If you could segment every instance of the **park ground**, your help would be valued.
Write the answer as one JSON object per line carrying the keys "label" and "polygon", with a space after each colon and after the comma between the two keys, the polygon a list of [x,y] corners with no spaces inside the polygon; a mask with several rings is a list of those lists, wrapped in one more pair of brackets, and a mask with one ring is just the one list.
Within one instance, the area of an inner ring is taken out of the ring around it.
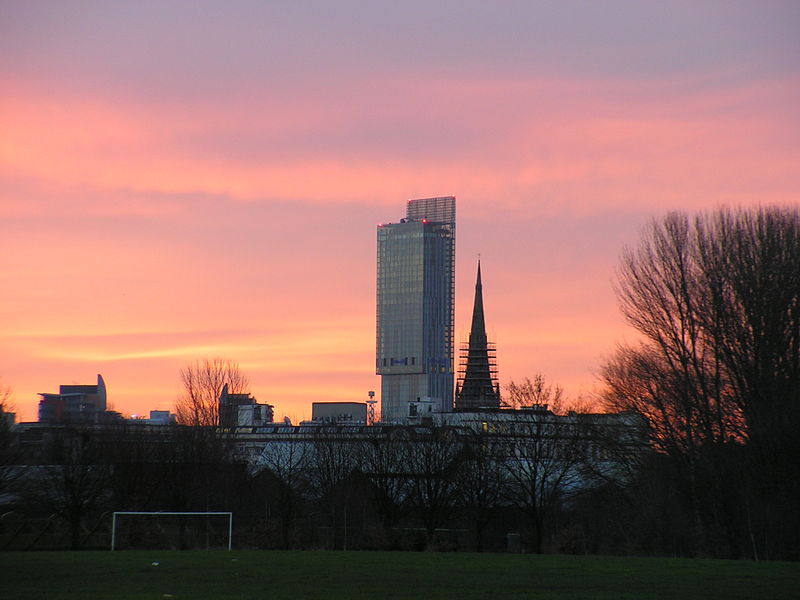
{"label": "park ground", "polygon": [[129,551],[121,552],[0,552],[3,577],[2,597],[16,600],[131,599],[219,599],[348,599],[575,599],[791,599],[800,597],[800,563],[585,556],[386,552],[218,551]]}

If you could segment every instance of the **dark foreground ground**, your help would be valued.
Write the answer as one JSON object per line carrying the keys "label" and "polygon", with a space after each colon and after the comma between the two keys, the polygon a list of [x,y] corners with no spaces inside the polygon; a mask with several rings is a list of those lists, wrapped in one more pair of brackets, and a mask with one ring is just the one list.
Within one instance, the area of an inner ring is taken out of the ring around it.
{"label": "dark foreground ground", "polygon": [[320,600],[383,599],[523,599],[527,598],[576,599],[793,599],[800,598],[800,563],[753,562],[644,558],[515,555],[451,553],[250,551],[245,552],[203,551],[131,551],[123,552],[30,552],[0,553],[0,597],[17,600],[36,599],[219,599]]}

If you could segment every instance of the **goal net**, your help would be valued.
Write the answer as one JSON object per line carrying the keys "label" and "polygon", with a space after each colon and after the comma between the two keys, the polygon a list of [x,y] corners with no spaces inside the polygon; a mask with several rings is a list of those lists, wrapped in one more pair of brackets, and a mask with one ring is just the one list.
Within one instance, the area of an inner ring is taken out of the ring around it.
{"label": "goal net", "polygon": [[111,535],[111,550],[132,549],[227,549],[232,550],[232,512],[177,512],[118,511],[113,513]]}

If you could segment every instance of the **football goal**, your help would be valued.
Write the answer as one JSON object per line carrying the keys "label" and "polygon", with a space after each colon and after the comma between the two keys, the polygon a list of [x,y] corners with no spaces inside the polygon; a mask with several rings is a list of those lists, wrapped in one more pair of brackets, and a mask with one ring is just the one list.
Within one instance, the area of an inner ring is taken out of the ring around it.
{"label": "football goal", "polygon": [[183,512],[161,511],[117,511],[112,514],[111,543],[111,550],[128,549],[210,549],[224,548],[232,550],[232,512]]}

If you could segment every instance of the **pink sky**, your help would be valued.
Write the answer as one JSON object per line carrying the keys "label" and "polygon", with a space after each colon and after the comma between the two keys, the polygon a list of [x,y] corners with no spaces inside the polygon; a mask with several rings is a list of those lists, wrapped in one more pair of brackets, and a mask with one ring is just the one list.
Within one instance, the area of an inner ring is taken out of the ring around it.
{"label": "pink sky", "polygon": [[380,384],[374,374],[375,225],[403,217],[407,198],[457,195],[457,339],[467,337],[477,255],[482,256],[487,327],[497,343],[501,382],[541,373],[573,395],[589,394],[597,387],[594,372],[617,341],[634,336],[619,318],[610,284],[622,245],[635,243],[642,224],[669,211],[800,202],[800,5],[793,2],[479,2],[405,3],[27,2],[5,2],[0,13],[0,255],[4,283],[0,301],[0,378],[10,388],[21,420],[34,420],[39,392],[56,392],[60,383],[91,383],[102,372],[115,409],[127,414],[171,408],[178,390],[178,369],[194,359],[220,356],[238,360],[259,400],[276,405],[276,417],[308,418],[312,401],[361,401]]}

